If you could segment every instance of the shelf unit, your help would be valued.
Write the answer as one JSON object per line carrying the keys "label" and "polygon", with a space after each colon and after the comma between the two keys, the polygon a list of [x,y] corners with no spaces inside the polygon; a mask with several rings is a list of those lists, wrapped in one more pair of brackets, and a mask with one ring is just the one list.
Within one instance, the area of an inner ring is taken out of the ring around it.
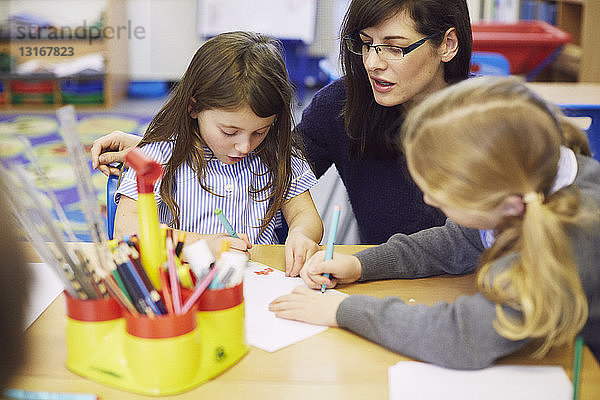
{"label": "shelf unit", "polygon": [[562,30],[571,34],[573,38],[573,43],[576,47],[574,51],[580,53],[579,69],[579,81],[584,82],[600,82],[600,31],[595,25],[600,19],[600,1],[596,0],[555,0],[557,7],[557,21],[556,25]]}
{"label": "shelf unit", "polygon": [[[92,104],[74,104],[79,108],[110,108],[125,96],[128,83],[128,38],[122,38],[75,39],[20,39],[0,38],[0,52],[6,52],[15,58],[17,64],[34,59],[38,59],[51,63],[59,62],[94,53],[102,54],[105,64],[105,72],[101,75],[88,76],[84,75],[58,78],[49,74],[17,75],[13,73],[1,73],[0,78],[3,88],[4,101],[0,103],[0,112],[6,111],[11,112],[26,109],[50,110],[67,103],[63,102],[60,86],[61,81],[65,79],[78,80],[86,80],[91,78],[100,79],[103,85],[102,94],[103,99],[102,103]],[[53,104],[12,104],[10,84],[17,80],[32,84],[43,81],[52,82]],[[103,26],[112,28],[127,26],[127,15],[126,2],[118,0],[107,0],[103,11]],[[35,47],[40,48],[44,46],[59,47],[72,47],[74,56],[70,57],[58,56],[25,56],[18,48],[23,47]]]}

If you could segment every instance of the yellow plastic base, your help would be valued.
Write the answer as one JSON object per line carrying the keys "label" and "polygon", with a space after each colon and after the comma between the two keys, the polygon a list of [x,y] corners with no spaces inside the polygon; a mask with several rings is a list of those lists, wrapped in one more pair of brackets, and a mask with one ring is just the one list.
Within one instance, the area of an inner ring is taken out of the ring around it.
{"label": "yellow plastic base", "polygon": [[67,318],[66,336],[67,344],[67,367],[72,371],[89,379],[117,388],[148,395],[166,395],[180,393],[195,387],[220,373],[234,364],[248,352],[244,330],[244,302],[234,307],[216,311],[202,311],[197,313],[197,327],[189,333],[171,338],[151,339],[135,337],[127,332],[124,318],[98,322],[84,322]]}

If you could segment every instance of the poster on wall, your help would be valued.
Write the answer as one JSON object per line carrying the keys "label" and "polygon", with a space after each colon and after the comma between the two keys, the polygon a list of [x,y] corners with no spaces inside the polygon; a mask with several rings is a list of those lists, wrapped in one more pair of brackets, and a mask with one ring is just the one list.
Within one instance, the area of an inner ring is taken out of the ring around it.
{"label": "poster on wall", "polygon": [[243,1],[235,0],[198,0],[198,35],[202,38],[211,37],[223,32],[239,30],[245,30],[263,33],[281,39],[300,40],[307,44],[313,43],[315,36],[315,28],[317,4],[317,0],[247,0]]}

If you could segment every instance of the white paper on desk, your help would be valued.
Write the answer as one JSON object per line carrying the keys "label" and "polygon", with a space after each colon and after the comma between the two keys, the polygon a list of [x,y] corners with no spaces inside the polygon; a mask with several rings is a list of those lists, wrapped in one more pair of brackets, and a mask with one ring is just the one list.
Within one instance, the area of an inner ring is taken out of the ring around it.
{"label": "white paper on desk", "polygon": [[268,309],[268,304],[277,297],[291,292],[296,286],[305,285],[301,278],[286,277],[283,272],[260,263],[250,262],[245,272],[244,282],[245,316],[246,337],[249,344],[267,351],[272,352],[324,331],[327,327],[278,318]]}
{"label": "white paper on desk", "polygon": [[465,400],[498,400],[502,399],[521,400],[541,399],[548,400],[568,400],[572,398],[573,386],[562,367],[556,366],[533,366],[499,365],[480,370],[453,370],[421,362],[403,361],[389,368],[388,372],[390,395],[390,400],[410,399],[414,400],[437,399],[452,400],[456,399]]}
{"label": "white paper on desk", "polygon": [[64,289],[63,283],[51,267],[44,263],[27,263],[25,268],[29,268],[31,277],[29,289],[28,302],[25,315],[25,323],[23,330],[27,329],[41,314],[56,298]]}

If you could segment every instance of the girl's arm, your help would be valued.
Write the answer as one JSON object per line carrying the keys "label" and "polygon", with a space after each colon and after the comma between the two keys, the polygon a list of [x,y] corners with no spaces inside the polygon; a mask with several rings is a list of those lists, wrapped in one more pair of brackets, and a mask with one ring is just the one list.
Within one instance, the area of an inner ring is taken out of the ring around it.
{"label": "girl's arm", "polygon": [[386,243],[362,251],[355,254],[362,266],[361,276],[360,280],[370,280],[424,277],[445,274],[462,274],[471,273],[476,271],[478,259],[484,249],[479,234],[478,230],[465,228],[448,219],[444,226],[431,228],[409,235],[399,234],[393,235]]}
{"label": "girl's arm", "polygon": [[[340,326],[398,353],[445,367],[463,369],[476,369],[488,367],[497,359],[514,352],[523,346],[528,340],[514,341],[504,338],[495,331],[493,324],[496,314],[495,305],[480,294],[459,297],[455,303],[438,302],[431,307],[423,304],[407,305],[398,297],[389,297],[382,299],[361,295],[347,296],[338,292],[328,292],[324,293],[299,286],[290,294],[279,297],[268,306],[278,317],[331,326]],[[510,315],[518,318],[520,314],[509,308]]]}
{"label": "girl's arm", "polygon": [[[493,327],[496,316],[496,304],[486,299],[481,293],[470,296],[461,296],[453,303],[440,302],[430,306],[422,304],[410,305],[405,303],[399,298],[391,297],[379,299],[368,296],[350,296],[342,301],[336,311],[336,320],[339,326],[352,331],[398,353],[446,367],[464,369],[477,369],[489,366],[497,359],[514,352],[523,346],[529,340],[513,341],[499,335]],[[521,315],[514,310],[504,307],[508,314],[516,318]]]}
{"label": "girl's arm", "polygon": [[125,195],[121,195],[116,209],[114,224],[114,237],[118,238],[135,234],[139,231],[137,208],[137,201]]}
{"label": "girl's arm", "polygon": [[313,255],[319,248],[318,243],[321,241],[323,233],[323,225],[308,190],[286,201],[282,207],[282,211],[289,227],[288,236],[285,244],[286,276],[297,276],[305,261]]}
{"label": "girl's arm", "polygon": [[[335,287],[338,283],[344,284],[359,281],[386,279],[415,278],[446,274],[462,274],[474,272],[483,249],[479,235],[479,231],[462,227],[447,219],[446,224],[442,227],[431,228],[411,235],[397,234],[393,236],[384,244],[367,249],[352,255],[334,253],[331,260],[325,261],[322,252],[317,253],[307,261],[300,275],[308,287],[316,289],[324,285],[329,288]],[[322,275],[325,273],[329,274],[328,278]]]}

